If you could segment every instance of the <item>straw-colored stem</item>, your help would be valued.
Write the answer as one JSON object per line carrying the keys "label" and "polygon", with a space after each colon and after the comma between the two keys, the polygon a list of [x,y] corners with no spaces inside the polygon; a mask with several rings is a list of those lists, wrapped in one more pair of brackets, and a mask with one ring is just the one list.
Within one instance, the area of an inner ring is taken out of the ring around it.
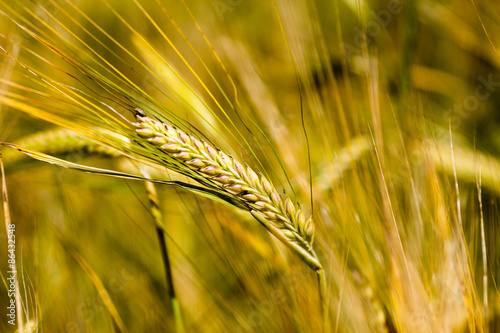
{"label": "straw-colored stem", "polygon": [[[18,328],[18,332],[24,332],[24,324],[22,308],[21,297],[19,287],[19,281],[17,271],[17,264],[15,260],[12,266],[9,265],[14,278],[15,288],[16,313]],[[5,224],[7,236],[10,232],[9,227],[11,224],[9,205],[8,199],[6,178],[1,150],[0,151],[0,165],[2,181],[2,193],[4,213]]]}

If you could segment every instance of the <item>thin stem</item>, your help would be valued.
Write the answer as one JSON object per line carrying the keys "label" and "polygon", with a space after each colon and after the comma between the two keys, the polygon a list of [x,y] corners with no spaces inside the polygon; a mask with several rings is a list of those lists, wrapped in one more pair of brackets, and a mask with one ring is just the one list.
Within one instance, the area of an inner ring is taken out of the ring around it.
{"label": "thin stem", "polygon": [[[14,279],[15,289],[15,296],[14,296],[16,307],[16,314],[18,329],[19,332],[24,332],[24,325],[22,307],[22,303],[19,286],[19,281],[17,271],[17,264],[15,260],[15,256],[11,265],[9,262],[9,272]],[[0,165],[2,181],[2,193],[4,213],[4,218],[7,236],[10,240],[9,235],[14,232],[15,224],[11,224],[7,187],[6,179],[2,156],[1,149],[0,151]],[[12,253],[15,255],[15,248],[14,246],[14,250]]]}
{"label": "thin stem", "polygon": [[485,313],[485,317],[488,318],[488,287],[487,264],[488,266],[487,259],[487,255],[485,235],[484,220],[483,208],[482,197],[482,176],[481,163],[479,163],[479,173],[477,181],[478,198],[479,204],[480,216],[481,238],[481,244],[483,264],[483,304]]}
{"label": "thin stem", "polygon": [[[321,304],[321,308],[323,317],[323,324],[324,332],[330,332],[331,330],[330,326],[329,307],[329,302],[327,290],[327,282],[325,274],[323,267],[320,266],[320,268],[315,270],[318,278],[319,294]],[[316,253],[312,249],[312,254],[319,263],[319,259]]]}
{"label": "thin stem", "polygon": [[166,244],[164,231],[161,227],[157,226],[156,229],[161,251],[165,272],[168,291],[169,298],[171,303],[176,325],[176,331],[179,333],[183,333],[184,330],[180,305],[176,296],[175,291],[173,284],[172,274],[170,262],[168,254],[168,250]]}
{"label": "thin stem", "polygon": [[[160,246],[160,248],[165,274],[168,292],[168,296],[172,307],[173,314],[175,319],[176,331],[178,333],[185,333],[182,317],[180,305],[176,296],[173,281],[170,260],[168,254],[168,250],[165,238],[165,229],[162,223],[162,216],[156,191],[154,184],[150,182],[145,182],[146,189],[150,205],[151,213],[155,222],[156,231]],[[145,178],[149,178],[150,176],[147,170],[144,167],[140,169]]]}
{"label": "thin stem", "polygon": [[316,271],[318,276],[319,290],[321,306],[322,310],[324,330],[325,332],[329,332],[331,331],[330,327],[329,308],[329,304],[327,294],[327,286],[326,277],[324,273],[324,269],[321,269]]}

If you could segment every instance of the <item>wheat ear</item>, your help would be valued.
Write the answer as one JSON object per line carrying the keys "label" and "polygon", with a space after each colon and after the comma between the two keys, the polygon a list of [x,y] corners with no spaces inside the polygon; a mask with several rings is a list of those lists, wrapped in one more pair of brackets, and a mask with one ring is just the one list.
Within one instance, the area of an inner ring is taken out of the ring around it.
{"label": "wheat ear", "polygon": [[142,110],[136,108],[136,131],[139,136],[155,148],[166,154],[180,164],[196,172],[200,177],[237,198],[246,206],[252,215],[274,235],[300,255],[310,267],[317,271],[322,268],[312,248],[315,229],[312,217],[306,221],[300,209],[296,209],[290,198],[282,199],[276,189],[268,179],[262,175],[258,175],[255,171],[215,147],[180,130],[165,122],[161,122],[146,116]]}

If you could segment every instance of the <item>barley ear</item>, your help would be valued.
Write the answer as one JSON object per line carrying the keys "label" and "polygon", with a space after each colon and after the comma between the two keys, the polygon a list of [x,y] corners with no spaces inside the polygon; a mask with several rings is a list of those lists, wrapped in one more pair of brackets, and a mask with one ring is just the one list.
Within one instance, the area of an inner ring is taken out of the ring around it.
{"label": "barley ear", "polygon": [[289,198],[283,199],[270,181],[264,175],[256,173],[253,169],[205,142],[178,129],[167,123],[158,121],[149,117],[140,110],[136,112],[136,132],[139,138],[136,140],[144,140],[151,147],[166,155],[178,165],[190,171],[194,171],[193,178],[202,183],[211,186],[218,191],[222,191],[234,197],[243,204],[260,223],[264,225],[266,229],[291,248],[314,270],[318,270],[322,268],[312,249],[315,227],[311,217],[306,221],[300,208],[296,209]]}

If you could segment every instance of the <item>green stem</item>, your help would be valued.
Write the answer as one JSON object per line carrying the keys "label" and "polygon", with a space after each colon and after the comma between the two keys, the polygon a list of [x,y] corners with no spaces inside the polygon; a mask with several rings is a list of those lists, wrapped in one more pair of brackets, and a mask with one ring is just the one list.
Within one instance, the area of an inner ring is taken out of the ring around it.
{"label": "green stem", "polygon": [[160,245],[165,272],[167,285],[169,297],[171,303],[176,325],[176,333],[184,333],[184,329],[181,311],[180,305],[176,296],[174,287],[173,282],[170,261],[168,255],[167,245],[165,239],[164,230],[160,227],[157,226],[156,229]]}
{"label": "green stem", "polygon": [[[323,267],[318,268],[320,269],[315,270],[318,278],[319,294],[321,304],[321,308],[323,317],[323,324],[324,332],[331,333],[329,310],[329,300],[327,290],[327,282],[325,274]],[[316,254],[313,249],[312,253],[315,259],[319,262],[319,260]]]}
{"label": "green stem", "polygon": [[[148,197],[150,204],[151,213],[155,222],[156,231],[159,242],[162,259],[164,267],[169,299],[172,307],[172,311],[175,319],[176,331],[178,333],[183,333],[185,332],[182,318],[180,305],[176,296],[173,282],[171,266],[165,236],[165,228],[162,223],[162,216],[156,191],[153,182],[145,182]],[[146,168],[142,167],[140,172],[147,178],[149,178],[149,174]]]}

